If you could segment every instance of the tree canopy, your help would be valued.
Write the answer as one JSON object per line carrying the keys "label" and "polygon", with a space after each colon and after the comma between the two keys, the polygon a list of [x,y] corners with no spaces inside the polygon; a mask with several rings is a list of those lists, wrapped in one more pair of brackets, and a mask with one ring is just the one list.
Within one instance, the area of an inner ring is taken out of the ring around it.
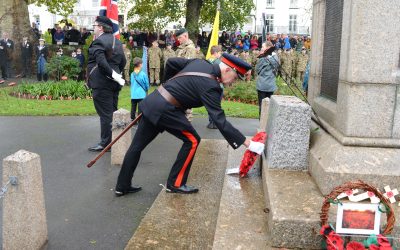
{"label": "tree canopy", "polygon": [[[153,30],[153,31],[163,29],[170,22],[178,21],[180,18],[185,16],[187,8],[193,8],[193,6],[185,6],[188,4],[192,4],[194,1],[178,0],[164,0],[160,1],[156,0],[136,0],[133,8],[128,12],[128,16],[133,22],[129,25],[134,28]],[[233,30],[242,27],[250,14],[252,9],[254,9],[254,5],[252,0],[232,0],[228,1],[220,0],[220,21],[221,29]],[[194,0],[200,2],[200,14],[198,17],[194,17],[200,26],[208,23],[213,24],[217,8],[217,1],[213,0]]]}
{"label": "tree canopy", "polygon": [[59,0],[26,0],[27,4],[36,4],[37,6],[41,6],[43,5],[48,7],[48,11],[51,13],[60,15],[66,17],[73,12],[74,7],[77,2],[77,0],[69,0],[65,1]]}

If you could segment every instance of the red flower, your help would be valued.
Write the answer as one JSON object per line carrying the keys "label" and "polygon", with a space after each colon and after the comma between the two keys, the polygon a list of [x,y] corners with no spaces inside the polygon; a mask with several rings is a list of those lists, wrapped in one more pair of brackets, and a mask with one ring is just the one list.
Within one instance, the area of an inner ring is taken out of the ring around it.
{"label": "red flower", "polygon": [[[248,150],[246,150],[241,163],[240,168],[240,177],[245,177],[250,169],[252,167],[256,160],[258,155],[255,153]],[[252,139],[252,141],[265,143],[267,136],[266,132],[258,132]]]}
{"label": "red flower", "polygon": [[378,242],[380,246],[379,250],[392,250],[392,248],[388,240],[385,236],[382,235],[378,235]]}
{"label": "red flower", "polygon": [[351,242],[347,244],[347,248],[345,249],[350,250],[366,250],[366,249],[363,244],[359,242],[353,242],[355,241]]}

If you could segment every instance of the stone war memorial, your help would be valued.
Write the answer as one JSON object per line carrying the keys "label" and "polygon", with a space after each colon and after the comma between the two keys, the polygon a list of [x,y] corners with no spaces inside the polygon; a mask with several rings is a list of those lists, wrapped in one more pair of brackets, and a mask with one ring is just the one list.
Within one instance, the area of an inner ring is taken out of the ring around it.
{"label": "stone war memorial", "polygon": [[[270,244],[275,247],[314,249],[321,249],[321,242],[325,240],[320,234],[322,214],[321,209],[324,197],[343,184],[360,180],[378,189],[391,205],[396,222],[385,218],[390,214],[382,213],[381,228],[393,227],[388,238],[392,238],[392,245],[399,247],[400,228],[399,219],[400,204],[397,190],[400,186],[400,41],[396,41],[390,46],[375,42],[373,38],[378,37],[385,40],[400,35],[400,1],[375,1],[343,0],[339,1],[313,0],[313,14],[311,64],[308,99],[315,113],[311,122],[310,143],[307,167],[289,163],[283,155],[276,161],[271,161],[275,157],[268,150],[282,147],[271,145],[274,141],[269,140],[266,155],[263,160],[263,182],[266,205],[269,210],[267,223],[270,234]],[[368,204],[380,202],[373,193],[350,189],[340,196],[345,201],[363,201]],[[269,104],[267,131],[274,127],[274,117],[279,115],[274,109],[274,95]],[[335,228],[337,206],[334,200],[325,217]],[[286,127],[286,131],[300,132]],[[290,124],[292,120],[288,119],[285,125]],[[273,130],[270,136],[274,137]]]}

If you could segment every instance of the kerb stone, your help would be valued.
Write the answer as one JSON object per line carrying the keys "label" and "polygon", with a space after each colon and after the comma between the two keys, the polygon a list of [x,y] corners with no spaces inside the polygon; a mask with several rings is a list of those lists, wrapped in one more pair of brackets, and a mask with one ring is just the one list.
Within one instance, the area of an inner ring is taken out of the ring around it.
{"label": "kerb stone", "polygon": [[310,131],[311,119],[311,107],[296,97],[292,96],[272,96],[269,107],[269,112],[266,132],[268,135],[266,151],[267,164],[271,168],[275,168],[293,170],[306,170],[308,166],[308,155]]}
{"label": "kerb stone", "polygon": [[[129,131],[123,135],[112,147],[111,154],[111,165],[122,165],[123,160],[126,153],[130,145],[132,140],[132,136],[130,131]],[[113,141],[126,127],[131,121],[130,116],[130,112],[124,109],[120,109],[115,111],[113,115],[112,138]]]}
{"label": "kerb stone", "polygon": [[48,236],[43,188],[40,155],[23,150],[21,150],[3,159],[3,172],[2,183],[4,184],[8,182],[10,176],[16,176],[18,179],[18,184],[9,187],[3,199],[3,249],[11,250],[30,249],[41,249],[47,242]]}
{"label": "kerb stone", "polygon": [[267,130],[266,129],[268,118],[268,113],[270,98],[267,97],[267,98],[262,99],[261,109],[260,120],[260,125],[259,129],[263,131]]}

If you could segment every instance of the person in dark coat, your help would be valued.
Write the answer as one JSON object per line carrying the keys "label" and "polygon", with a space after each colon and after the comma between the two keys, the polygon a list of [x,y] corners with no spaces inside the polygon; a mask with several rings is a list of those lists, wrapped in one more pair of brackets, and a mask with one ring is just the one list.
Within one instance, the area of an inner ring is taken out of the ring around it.
{"label": "person in dark coat", "polygon": [[237,79],[239,75],[243,76],[251,69],[250,65],[240,59],[228,54],[224,53],[219,64],[212,64],[205,60],[197,59],[171,58],[167,61],[165,71],[165,79],[169,80],[145,98],[139,105],[143,113],[133,140],[125,156],[115,189],[116,196],[121,196],[141,190],[140,186],[132,186],[132,178],[139,161],[142,150],[161,132],[166,131],[184,142],[173,165],[167,181],[167,192],[187,194],[198,192],[198,188],[186,185],[191,165],[200,141],[200,137],[185,116],[185,109],[204,106],[220,131],[229,144],[235,149],[243,144],[252,151],[261,154],[264,149],[264,144],[250,141],[227,121],[221,105],[221,97],[222,89],[219,84],[230,85]]}
{"label": "person in dark coat", "polygon": [[28,37],[23,37],[23,40],[20,46],[21,50],[21,55],[22,67],[23,71],[22,73],[22,77],[30,77],[31,75],[32,57],[32,53],[33,49],[32,48],[32,44],[28,41]]}
{"label": "person in dark coat", "polygon": [[3,79],[6,80],[6,79],[11,77],[12,73],[12,68],[11,68],[13,57],[14,47],[14,43],[9,37],[7,32],[3,32],[3,38],[0,42],[0,51],[1,49],[4,54],[2,56],[3,59],[2,66]]}
{"label": "person in dark coat", "polygon": [[96,111],[100,118],[101,131],[100,142],[96,145],[87,149],[90,151],[101,151],[111,142],[112,132],[111,133],[113,112],[117,110],[119,92],[126,81],[122,77],[121,73],[124,69],[126,61],[121,42],[112,35],[112,23],[109,18],[102,16],[98,16],[95,21],[94,28],[94,34],[96,38],[89,47],[87,72],[88,76],[88,87],[92,89],[93,100]]}

